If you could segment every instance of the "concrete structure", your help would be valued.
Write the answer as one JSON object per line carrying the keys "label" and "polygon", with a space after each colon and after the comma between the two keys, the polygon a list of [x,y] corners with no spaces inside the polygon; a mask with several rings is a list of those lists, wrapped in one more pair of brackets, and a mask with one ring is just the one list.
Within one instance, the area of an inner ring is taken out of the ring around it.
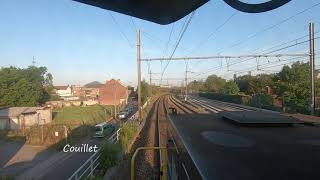
{"label": "concrete structure", "polygon": [[50,123],[52,120],[52,112],[50,108],[44,107],[13,107],[9,108],[0,110],[0,129],[10,129],[12,130],[17,129],[24,128],[37,124],[43,124]]}
{"label": "concrete structure", "polygon": [[73,95],[72,90],[73,89],[69,86],[54,86],[55,93],[59,96],[62,97],[66,97],[71,96]]}
{"label": "concrete structure", "polygon": [[99,88],[99,103],[103,105],[116,105],[127,104],[129,94],[127,86],[123,85],[120,81],[121,80],[116,80],[112,79],[112,80],[106,82],[106,84],[102,87]]}

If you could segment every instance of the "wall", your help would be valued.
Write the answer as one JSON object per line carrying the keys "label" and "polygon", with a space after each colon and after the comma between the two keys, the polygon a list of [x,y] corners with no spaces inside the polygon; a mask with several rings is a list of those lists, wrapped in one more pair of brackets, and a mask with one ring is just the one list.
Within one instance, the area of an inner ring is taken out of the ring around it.
{"label": "wall", "polygon": [[8,118],[0,118],[0,129],[7,129],[9,126],[9,122],[8,124],[9,120]]}
{"label": "wall", "polygon": [[72,96],[72,92],[70,87],[69,87],[65,90],[57,90],[56,93],[60,96],[64,97],[65,96]]}

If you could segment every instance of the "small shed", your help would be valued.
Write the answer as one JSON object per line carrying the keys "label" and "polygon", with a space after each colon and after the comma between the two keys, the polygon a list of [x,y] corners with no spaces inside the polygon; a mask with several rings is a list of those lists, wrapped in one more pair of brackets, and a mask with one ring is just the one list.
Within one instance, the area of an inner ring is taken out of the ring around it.
{"label": "small shed", "polygon": [[50,108],[46,107],[13,107],[9,108],[0,110],[0,129],[8,129],[12,130],[17,129],[29,127],[36,124],[43,124],[50,123],[52,120],[52,112]]}

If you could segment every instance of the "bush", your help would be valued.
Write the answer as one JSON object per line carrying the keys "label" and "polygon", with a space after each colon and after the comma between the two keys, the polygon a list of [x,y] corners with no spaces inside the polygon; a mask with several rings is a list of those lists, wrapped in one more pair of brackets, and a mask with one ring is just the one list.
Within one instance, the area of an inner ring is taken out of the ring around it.
{"label": "bush", "polygon": [[121,147],[119,144],[115,144],[111,143],[108,142],[103,145],[100,151],[101,151],[101,155],[99,161],[100,159],[100,165],[99,165],[101,169],[107,170],[107,169],[112,167],[118,164],[118,163],[121,159]]}
{"label": "bush", "polygon": [[268,95],[264,93],[258,93],[260,94],[255,94],[252,98],[250,104],[251,106],[261,108],[267,109],[271,109],[271,110],[275,109],[273,105],[273,100],[272,96]]}
{"label": "bush", "polygon": [[136,124],[132,123],[128,123],[123,125],[121,130],[120,133],[120,143],[123,149],[126,150],[127,150],[130,143],[138,129]]}
{"label": "bush", "polygon": [[250,96],[236,95],[231,95],[215,93],[199,93],[200,98],[201,97],[204,97],[210,99],[219,100],[221,101],[234,103],[241,104],[247,104],[249,103],[251,98]]}
{"label": "bush", "polygon": [[239,88],[235,81],[228,81],[224,86],[223,85],[219,91],[220,93],[230,95],[237,95],[239,92]]}

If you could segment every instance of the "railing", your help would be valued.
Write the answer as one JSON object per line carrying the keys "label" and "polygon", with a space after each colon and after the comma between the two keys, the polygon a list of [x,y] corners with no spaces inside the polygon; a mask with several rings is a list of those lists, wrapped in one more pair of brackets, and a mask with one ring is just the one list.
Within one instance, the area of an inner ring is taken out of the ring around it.
{"label": "railing", "polygon": [[[100,164],[99,159],[99,158],[101,154],[100,149],[99,150],[89,157],[89,159],[74,172],[68,179],[69,180],[78,180],[85,177],[89,177],[92,176],[94,171],[98,166]],[[120,140],[119,139],[121,128],[120,128],[108,138],[108,141],[112,143],[116,143]],[[138,111],[137,110],[130,118],[129,117],[127,122],[129,121],[133,121],[137,119],[139,115]],[[147,103],[147,101],[144,106],[145,108]]]}

